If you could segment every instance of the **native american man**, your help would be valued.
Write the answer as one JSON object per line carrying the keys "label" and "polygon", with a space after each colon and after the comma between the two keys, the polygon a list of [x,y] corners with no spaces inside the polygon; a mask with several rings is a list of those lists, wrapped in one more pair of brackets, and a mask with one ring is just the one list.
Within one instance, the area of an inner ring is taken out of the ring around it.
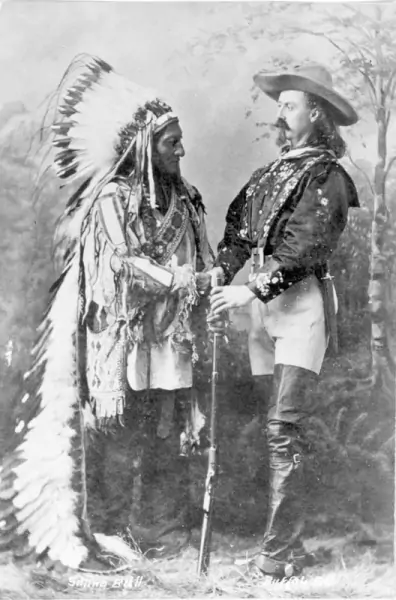
{"label": "native american man", "polygon": [[[335,296],[328,269],[328,262],[346,225],[349,207],[359,207],[355,186],[339,161],[346,150],[337,126],[353,125],[359,118],[350,104],[334,90],[330,73],[322,65],[310,64],[279,74],[259,73],[254,78],[257,85],[278,104],[279,143],[282,147],[280,157],[265,167],[257,170],[230,206],[226,219],[226,227],[215,264],[223,269],[226,285],[211,291],[213,318],[218,318],[225,310],[251,304],[252,326],[249,339],[249,349],[252,372],[261,391],[262,402],[266,404],[266,427],[270,474],[270,499],[261,553],[255,563],[264,574],[283,578],[300,572],[308,562],[301,537],[303,525],[304,489],[303,473],[305,444],[304,425],[308,410],[307,393],[320,371],[330,335],[335,343]],[[236,274],[252,256],[252,274],[247,285],[229,285]]]}
{"label": "native american man", "polygon": [[[98,426],[109,430],[115,425],[128,426],[138,415],[151,431],[159,428],[165,437],[170,415],[176,414],[183,463],[191,445],[196,443],[202,423],[201,413],[191,398],[195,341],[191,315],[198,300],[209,293],[213,256],[207,239],[201,195],[180,176],[180,160],[184,155],[182,132],[177,115],[152,91],[143,89],[116,74],[107,63],[91,56],[73,61],[59,90],[66,91],[58,105],[56,122],[52,125],[58,176],[68,183],[78,181],[80,186],[70,199],[57,231],[57,255],[63,264],[62,274],[52,289],[51,301],[39,331],[32,368],[25,376],[25,393],[20,401],[13,442],[0,470],[0,548],[13,547],[17,554],[33,553],[72,568],[95,563],[97,548],[88,523],[85,470],[84,424],[93,416]],[[131,396],[131,390],[138,393],[150,390],[151,415],[135,409],[140,395]],[[82,67],[82,73],[71,87],[65,82],[76,67]],[[163,406],[165,418],[160,421]]]}

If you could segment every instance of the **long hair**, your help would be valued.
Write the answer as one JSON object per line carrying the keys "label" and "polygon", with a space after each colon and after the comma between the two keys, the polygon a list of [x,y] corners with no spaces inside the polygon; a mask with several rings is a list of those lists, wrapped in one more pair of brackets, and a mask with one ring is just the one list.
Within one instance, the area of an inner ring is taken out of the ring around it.
{"label": "long hair", "polygon": [[314,128],[312,133],[306,143],[311,146],[324,146],[335,154],[337,158],[341,158],[345,155],[346,149],[346,144],[341,136],[332,116],[332,111],[330,105],[323,99],[313,94],[305,93],[307,104],[310,109],[318,111],[318,117],[314,123]]}

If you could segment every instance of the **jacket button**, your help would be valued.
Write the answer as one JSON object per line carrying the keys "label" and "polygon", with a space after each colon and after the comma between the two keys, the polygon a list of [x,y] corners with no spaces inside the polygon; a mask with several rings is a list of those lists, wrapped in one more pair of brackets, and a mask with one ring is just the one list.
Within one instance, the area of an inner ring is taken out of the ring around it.
{"label": "jacket button", "polygon": [[259,210],[259,214],[261,215],[263,211],[261,210]]}

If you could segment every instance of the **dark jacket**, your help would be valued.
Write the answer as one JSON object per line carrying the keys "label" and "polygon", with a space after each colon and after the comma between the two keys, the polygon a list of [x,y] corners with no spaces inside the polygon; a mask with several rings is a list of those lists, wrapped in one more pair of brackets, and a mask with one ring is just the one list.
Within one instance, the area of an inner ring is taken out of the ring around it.
{"label": "dark jacket", "polygon": [[257,171],[231,204],[227,214],[224,236],[218,247],[218,254],[215,265],[223,267],[227,284],[231,282],[236,274],[250,257],[254,248],[262,248],[264,255],[271,257],[247,285],[262,302],[268,302],[297,282],[314,273],[322,272],[336,247],[340,236],[347,222],[348,208],[359,206],[356,189],[349,175],[331,153],[320,149],[306,149],[305,153],[293,158],[282,158]]}

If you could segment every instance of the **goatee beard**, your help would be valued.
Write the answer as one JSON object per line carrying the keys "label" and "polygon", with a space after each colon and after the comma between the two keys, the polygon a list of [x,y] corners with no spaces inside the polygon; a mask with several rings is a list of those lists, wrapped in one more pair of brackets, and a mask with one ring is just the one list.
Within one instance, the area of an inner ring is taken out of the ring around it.
{"label": "goatee beard", "polygon": [[165,184],[170,184],[171,183],[176,184],[180,183],[181,179],[181,174],[180,167],[177,172],[173,173],[169,173],[169,172],[158,168],[158,167],[154,166],[154,175]]}

